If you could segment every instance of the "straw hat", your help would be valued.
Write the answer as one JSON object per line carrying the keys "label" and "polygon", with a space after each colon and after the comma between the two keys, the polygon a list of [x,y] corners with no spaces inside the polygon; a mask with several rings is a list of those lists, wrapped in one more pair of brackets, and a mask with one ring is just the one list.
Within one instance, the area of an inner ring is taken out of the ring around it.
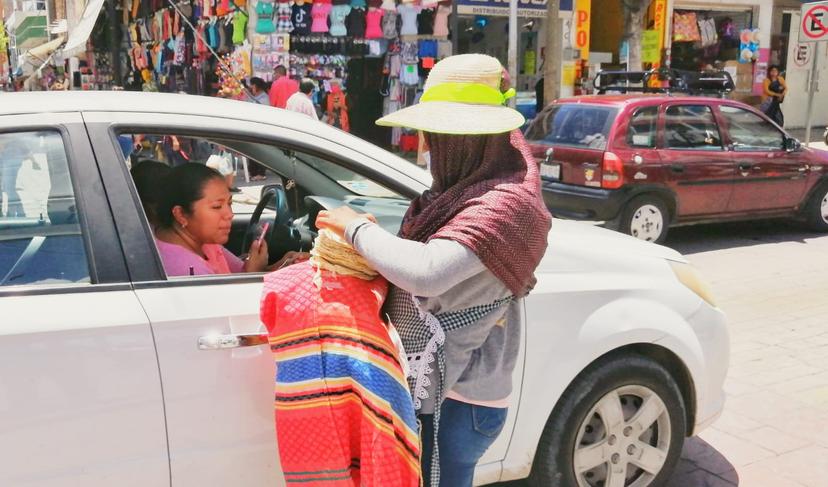
{"label": "straw hat", "polygon": [[506,100],[516,94],[512,88],[504,94],[500,90],[504,69],[498,60],[490,56],[478,54],[464,54],[445,58],[434,65],[424,85],[424,92],[419,103],[383,117],[376,122],[379,126],[404,127],[435,133],[462,135],[479,135],[509,132],[522,126],[526,121],[519,112],[504,105]]}

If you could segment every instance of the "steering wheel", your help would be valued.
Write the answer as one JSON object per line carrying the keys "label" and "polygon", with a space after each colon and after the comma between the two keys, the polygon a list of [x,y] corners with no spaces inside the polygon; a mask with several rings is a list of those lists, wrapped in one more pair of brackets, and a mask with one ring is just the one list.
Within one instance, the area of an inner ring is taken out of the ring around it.
{"label": "steering wheel", "polygon": [[247,252],[254,239],[257,238],[259,225],[264,209],[268,207],[271,200],[275,200],[274,206],[275,214],[265,237],[268,247],[269,263],[276,261],[289,251],[299,248],[300,238],[298,230],[294,227],[293,218],[287,204],[287,196],[284,188],[280,183],[263,187],[259,202],[253,212],[244,234],[242,252]]}

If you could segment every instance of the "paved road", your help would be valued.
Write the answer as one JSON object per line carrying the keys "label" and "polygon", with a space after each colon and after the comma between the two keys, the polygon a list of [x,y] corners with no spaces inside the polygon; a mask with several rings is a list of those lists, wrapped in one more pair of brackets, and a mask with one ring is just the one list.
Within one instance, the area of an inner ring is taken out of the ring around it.
{"label": "paved road", "polygon": [[[828,298],[828,236],[815,234],[795,223],[779,221],[697,226],[672,229],[667,244],[688,256],[710,281],[720,305],[728,313],[732,343],[732,357],[726,388],[729,397],[723,417],[698,437],[686,441],[681,462],[668,487],[828,487]],[[513,482],[499,487],[520,487],[523,483]]]}

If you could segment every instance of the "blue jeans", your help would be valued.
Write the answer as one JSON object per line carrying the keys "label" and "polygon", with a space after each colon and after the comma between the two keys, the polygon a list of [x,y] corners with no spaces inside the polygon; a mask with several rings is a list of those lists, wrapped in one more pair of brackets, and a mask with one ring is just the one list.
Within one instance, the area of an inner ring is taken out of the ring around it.
{"label": "blue jeans", "polygon": [[[444,487],[471,487],[476,464],[502,431],[508,413],[508,408],[494,408],[474,405],[450,399],[446,399],[442,404],[438,439],[440,467],[440,485]],[[432,415],[419,415],[422,426],[421,436],[422,442],[422,465],[425,487],[430,487],[430,477],[434,432]]]}

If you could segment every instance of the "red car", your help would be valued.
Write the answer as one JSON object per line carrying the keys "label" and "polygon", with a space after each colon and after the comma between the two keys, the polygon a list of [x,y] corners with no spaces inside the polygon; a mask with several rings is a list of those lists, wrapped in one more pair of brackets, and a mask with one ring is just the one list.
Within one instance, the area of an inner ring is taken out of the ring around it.
{"label": "red car", "polygon": [[828,231],[828,152],[807,149],[754,108],[739,102],[717,98],[639,94],[587,96],[556,101],[539,114],[525,134],[540,162],[545,202],[554,215],[567,218],[606,221],[609,226],[644,240],[662,243],[670,226],[722,221],[781,217],[804,218],[815,230]]}

